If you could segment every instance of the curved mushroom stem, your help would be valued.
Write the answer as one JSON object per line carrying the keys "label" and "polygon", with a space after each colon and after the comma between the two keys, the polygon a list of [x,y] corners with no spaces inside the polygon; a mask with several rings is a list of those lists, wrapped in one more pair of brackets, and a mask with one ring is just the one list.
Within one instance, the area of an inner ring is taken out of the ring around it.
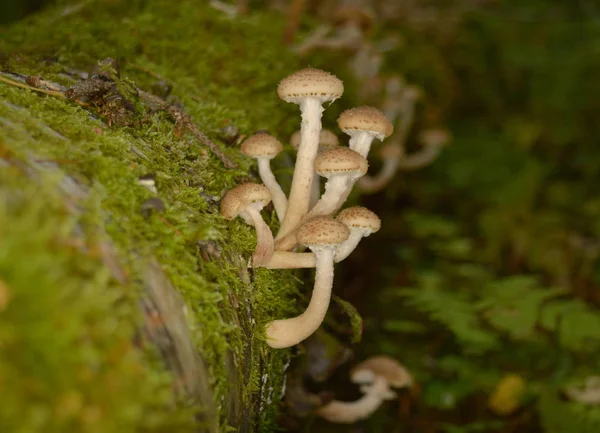
{"label": "curved mushroom stem", "polygon": [[443,145],[435,143],[437,144],[425,144],[421,150],[417,152],[400,159],[398,169],[405,171],[416,170],[424,167],[430,164],[438,157],[441,152]]}
{"label": "curved mushroom stem", "polygon": [[351,189],[354,182],[348,187],[350,177],[346,175],[337,175],[328,179],[325,185],[325,191],[313,208],[305,215],[302,218],[294,228],[285,236],[276,238],[275,247],[278,251],[286,251],[292,248],[297,244],[296,240],[295,231],[301,223],[313,217],[323,215],[328,215],[333,213],[342,205],[338,206],[340,199],[346,192],[349,187]]}
{"label": "curved mushroom stem", "polygon": [[369,152],[374,138],[373,133],[366,131],[356,131],[349,135],[351,135],[349,142],[349,147],[358,153],[365,158],[367,158]]}
{"label": "curved mushroom stem", "polygon": [[349,236],[347,240],[337,247],[334,260],[335,262],[339,262],[343,260],[349,256],[356,248],[359,243],[363,237],[363,233],[356,231],[351,231]]}
{"label": "curved mushroom stem", "polygon": [[256,247],[251,259],[253,266],[259,266],[269,261],[274,251],[274,241],[272,233],[270,229],[261,216],[260,211],[250,205],[241,215],[246,221],[251,223],[255,227],[257,238],[257,242]]}
{"label": "curved mushroom stem", "polygon": [[314,166],[314,162],[317,154],[319,143],[319,136],[321,128],[321,119],[323,108],[320,101],[315,98],[305,98],[300,105],[302,115],[301,132],[301,139],[298,151],[288,203],[288,207],[283,221],[276,239],[282,238],[295,228],[308,211],[308,207],[310,198],[311,186],[315,175]]}
{"label": "curved mushroom stem", "polygon": [[[314,268],[316,263],[316,259],[314,254],[310,252],[301,253],[297,252],[281,251],[275,251],[268,262],[258,267],[264,267],[268,269],[291,269],[310,268]],[[252,265],[248,266],[252,268]]]}
{"label": "curved mushroom stem", "polygon": [[388,159],[384,160],[381,170],[374,176],[365,176],[358,180],[358,185],[363,192],[370,193],[374,193],[379,191],[382,189],[393,179],[399,168],[400,158],[396,158],[392,159]]}
{"label": "curved mushroom stem", "polygon": [[334,251],[331,247],[313,250],[316,257],[316,271],[314,287],[310,302],[305,312],[300,315],[293,318],[273,321],[268,324],[266,330],[267,342],[271,348],[286,348],[297,344],[304,340],[314,333],[320,326],[326,314],[330,301],[334,275],[333,262]]}
{"label": "curved mushroom stem", "polygon": [[368,417],[376,411],[386,399],[390,397],[390,390],[387,382],[384,378],[377,376],[373,384],[362,388],[366,392],[363,397],[356,401],[352,402],[344,402],[335,400],[322,407],[316,411],[317,415],[331,422],[336,423],[351,424]]}
{"label": "curved mushroom stem", "polygon": [[258,158],[258,164],[259,174],[263,183],[269,190],[272,196],[272,201],[278,218],[280,222],[283,221],[287,207],[287,198],[281,187],[278,183],[270,167],[270,160],[263,158]]}

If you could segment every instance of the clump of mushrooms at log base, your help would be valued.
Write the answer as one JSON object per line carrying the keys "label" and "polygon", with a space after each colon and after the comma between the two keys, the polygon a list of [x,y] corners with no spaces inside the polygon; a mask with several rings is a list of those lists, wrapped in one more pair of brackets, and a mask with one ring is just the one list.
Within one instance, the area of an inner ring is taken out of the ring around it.
{"label": "clump of mushrooms at log base", "polygon": [[[358,206],[346,209],[336,216],[358,179],[367,173],[368,165],[367,158],[371,144],[375,139],[382,140],[393,133],[393,126],[383,113],[372,107],[358,107],[343,112],[338,119],[339,126],[350,138],[349,147],[341,146],[334,133],[322,128],[321,119],[325,106],[342,96],[344,89],[342,81],[328,72],[312,68],[297,71],[279,82],[277,92],[281,100],[299,105],[302,121],[300,130],[293,138],[297,153],[289,197],[285,194],[270,168],[270,161],[284,148],[278,139],[262,131],[251,136],[242,143],[241,150],[246,156],[257,159],[259,175],[264,185],[248,183],[239,186],[227,192],[221,203],[221,214],[230,220],[238,216],[256,229],[257,237],[256,249],[249,262],[249,266],[273,269],[315,267],[316,273],[313,294],[305,312],[294,318],[271,321],[266,328],[267,344],[275,349],[294,346],[310,336],[319,328],[330,302],[335,263],[344,259],[355,249],[361,239],[379,230],[381,223],[376,214],[365,208]],[[259,212],[272,200],[280,226],[279,232],[274,237]],[[319,184],[317,174],[325,178],[324,193],[318,198]],[[305,246],[311,252],[302,252]]]}

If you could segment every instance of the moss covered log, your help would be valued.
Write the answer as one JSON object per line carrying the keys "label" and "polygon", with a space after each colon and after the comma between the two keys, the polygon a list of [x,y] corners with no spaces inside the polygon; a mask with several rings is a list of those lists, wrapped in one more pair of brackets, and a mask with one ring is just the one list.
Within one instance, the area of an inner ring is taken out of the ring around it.
{"label": "moss covered log", "polygon": [[[245,268],[255,242],[252,228],[239,221],[227,222],[219,216],[219,200],[225,190],[254,177],[253,162],[240,156],[231,130],[243,135],[262,128],[284,137],[299,126],[299,115],[276,98],[276,82],[298,66],[280,43],[282,30],[273,17],[259,12],[232,19],[200,2],[100,0],[61,4],[19,24],[1,29],[0,48],[0,345],[0,385],[4,396],[0,411],[0,432],[115,432],[270,431],[284,387],[284,371],[290,352],[270,350],[264,341],[264,323],[293,313],[299,281],[289,272]],[[148,103],[141,92],[152,94],[188,115],[193,123],[236,167],[230,168],[164,109]],[[57,96],[93,78],[110,83],[110,92],[100,95]],[[154,174],[157,193],[139,184],[139,177]],[[292,173],[291,164],[278,166],[279,174]]]}

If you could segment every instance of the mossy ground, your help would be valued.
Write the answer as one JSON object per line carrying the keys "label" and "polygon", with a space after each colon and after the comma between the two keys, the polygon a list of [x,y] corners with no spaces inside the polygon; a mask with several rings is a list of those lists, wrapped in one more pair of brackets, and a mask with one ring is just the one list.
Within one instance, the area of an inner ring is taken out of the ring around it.
{"label": "mossy ground", "polygon": [[[288,351],[272,351],[264,342],[263,325],[274,317],[284,317],[293,311],[298,280],[289,271],[248,270],[244,267],[256,243],[252,229],[239,221],[229,223],[219,216],[218,199],[224,191],[247,179],[253,163],[240,157],[238,150],[219,141],[219,128],[233,124],[243,135],[264,128],[283,138],[300,124],[295,108],[280,102],[275,92],[277,81],[297,67],[296,61],[280,44],[281,28],[270,15],[258,13],[231,19],[199,2],[100,0],[56,7],[4,31],[0,46],[2,70],[25,75],[36,75],[68,87],[76,83],[72,71],[90,71],[100,60],[110,57],[121,60],[120,77],[151,93],[161,79],[174,87],[172,93],[199,127],[240,165],[231,171],[189,135],[178,137],[168,115],[142,107],[133,125],[109,127],[103,115],[66,100],[0,83],[0,141],[3,164],[0,188],[0,270],[6,301],[0,300],[0,382],[10,397],[0,407],[0,432],[56,432],[198,431],[192,414],[202,410],[202,403],[173,397],[174,378],[166,370],[149,341],[133,344],[144,318],[137,304],[144,291],[144,270],[154,257],[185,301],[194,344],[208,367],[208,377],[218,415],[215,430],[270,431],[280,396]],[[138,176],[156,172],[158,195],[167,209],[145,217],[140,208],[153,194],[138,183]],[[98,250],[102,241],[113,245],[125,278],[119,282]],[[59,188],[66,178],[88,191],[73,210],[69,205],[73,197]],[[208,260],[202,260],[201,245],[214,240],[218,252]]]}

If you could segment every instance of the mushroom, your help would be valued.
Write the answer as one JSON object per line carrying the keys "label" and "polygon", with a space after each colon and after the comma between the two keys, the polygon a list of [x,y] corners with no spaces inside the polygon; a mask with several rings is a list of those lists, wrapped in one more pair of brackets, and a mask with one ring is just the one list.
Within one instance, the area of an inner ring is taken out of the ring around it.
{"label": "mushroom", "polygon": [[322,104],[326,102],[332,102],[341,96],[344,89],[342,81],[328,72],[312,68],[307,68],[296,72],[285,78],[280,82],[277,90],[279,97],[285,101],[298,104],[302,113],[301,136],[288,203],[288,207],[277,238],[283,237],[290,231],[295,228],[308,211],[311,188],[314,176],[314,161],[318,151],[321,126],[321,117],[324,109]]}
{"label": "mushroom", "polygon": [[351,372],[351,382],[361,385],[361,391],[365,394],[359,400],[352,402],[346,402],[334,400],[316,411],[317,415],[331,422],[336,423],[350,424],[366,418],[376,411],[384,401],[395,398],[395,394],[389,387],[410,387],[413,383],[412,378],[405,368],[395,360],[384,355],[370,358],[355,367]]}
{"label": "mushroom", "polygon": [[335,219],[346,225],[350,231],[350,236],[343,244],[338,247],[335,256],[335,262],[343,261],[349,254],[353,252],[362,238],[367,237],[371,234],[377,232],[381,226],[381,221],[377,215],[368,209],[360,206],[355,206],[342,210]]}
{"label": "mushroom", "polygon": [[399,168],[406,171],[419,169],[430,164],[439,154],[442,148],[448,144],[451,138],[450,133],[445,129],[429,129],[419,133],[419,140],[423,147],[419,152],[407,156],[399,161]]}
{"label": "mushroom", "polygon": [[274,247],[274,242],[272,232],[263,219],[260,214],[260,210],[268,204],[271,200],[271,195],[268,188],[260,184],[250,183],[246,183],[229,190],[221,202],[221,215],[230,221],[239,215],[246,223],[254,226],[257,234],[257,244],[251,260],[254,265],[259,265],[267,262],[273,253]]}
{"label": "mushroom", "polygon": [[307,221],[298,229],[297,238],[300,243],[307,246],[314,254],[316,258],[316,271],[314,287],[310,302],[305,312],[294,318],[272,321],[266,327],[267,343],[274,348],[286,348],[299,343],[310,336],[318,329],[324,318],[330,302],[334,272],[334,260],[335,248],[346,240],[350,233],[348,228],[343,224],[327,216],[318,216]]}
{"label": "mushroom", "polygon": [[388,184],[398,171],[404,155],[404,147],[395,142],[386,145],[380,149],[379,154],[380,158],[383,160],[383,164],[379,172],[374,176],[365,176],[358,180],[358,185],[363,192],[370,193],[374,193],[380,190]]}
{"label": "mushroom", "polygon": [[338,124],[341,130],[350,136],[349,148],[366,158],[370,149],[373,140],[376,139],[382,140],[392,134],[394,128],[391,122],[385,116],[382,112],[375,108],[366,106],[362,106],[344,111],[338,118]]}
{"label": "mushroom", "polygon": [[[333,132],[327,129],[322,129],[320,133],[319,142],[319,148],[318,152],[324,151],[335,147],[339,146],[339,139]],[[309,203],[309,209],[311,209],[318,200],[320,195],[320,181],[319,177],[315,176],[312,183],[311,190],[311,195]],[[300,145],[301,131],[296,131],[290,138],[290,144],[296,151]]]}
{"label": "mushroom", "polygon": [[[315,205],[302,220],[301,222],[305,221],[315,216],[332,214],[344,203],[339,199],[347,194],[347,190],[352,187],[354,181],[367,172],[368,168],[368,164],[367,160],[356,152],[346,147],[337,147],[324,152],[320,153],[315,160],[314,168],[319,175],[327,178],[324,193]],[[276,240],[276,249],[282,251],[288,250],[297,244],[293,229],[289,234]]]}
{"label": "mushroom", "polygon": [[327,215],[333,213],[342,205],[339,200],[350,186],[350,189],[355,181],[366,173],[368,169],[368,161],[357,152],[345,147],[338,147],[319,154],[315,160],[315,171],[321,176],[326,178],[325,191],[319,200],[307,215],[306,219],[317,215]]}
{"label": "mushroom", "polygon": [[287,198],[281,187],[278,183],[270,167],[270,160],[274,158],[283,150],[283,146],[276,138],[265,132],[260,132],[253,135],[243,142],[241,146],[242,153],[257,160],[260,178],[265,186],[269,189],[279,221],[283,221],[287,206]]}

